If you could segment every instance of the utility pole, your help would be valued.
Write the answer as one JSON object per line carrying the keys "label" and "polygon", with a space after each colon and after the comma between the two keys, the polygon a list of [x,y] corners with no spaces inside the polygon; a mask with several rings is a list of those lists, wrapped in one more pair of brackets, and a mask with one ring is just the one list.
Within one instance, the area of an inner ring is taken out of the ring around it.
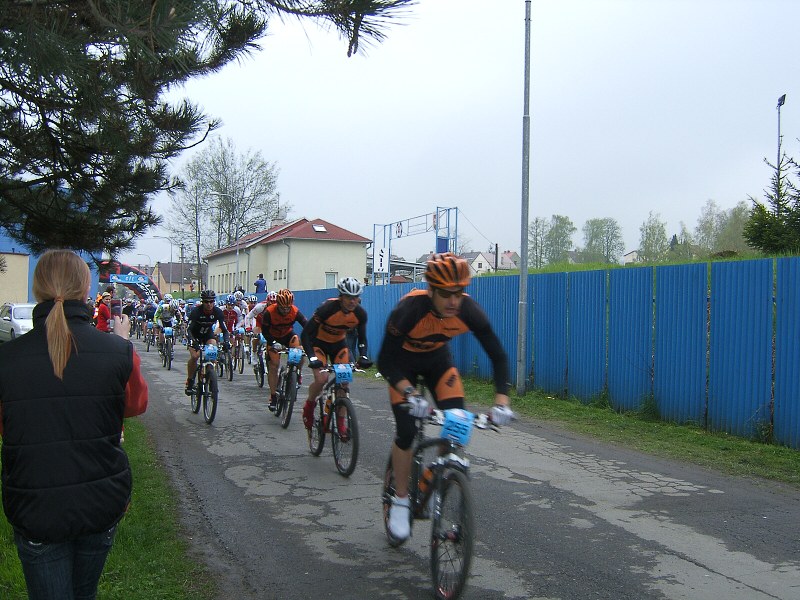
{"label": "utility pole", "polygon": [[181,264],[180,269],[180,276],[181,296],[185,301],[185,294],[184,271],[184,245],[182,242],[180,245],[180,260]]}

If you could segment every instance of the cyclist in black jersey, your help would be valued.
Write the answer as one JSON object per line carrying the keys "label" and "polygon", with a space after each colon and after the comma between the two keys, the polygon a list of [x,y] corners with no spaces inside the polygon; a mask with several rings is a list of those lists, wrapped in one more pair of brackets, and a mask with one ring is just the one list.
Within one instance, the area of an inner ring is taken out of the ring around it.
{"label": "cyclist in black jersey", "polygon": [[225,321],[222,309],[216,305],[216,293],[212,290],[203,290],[201,294],[201,302],[190,313],[188,317],[187,333],[190,356],[187,366],[188,374],[185,390],[187,396],[191,396],[194,385],[194,381],[200,349],[205,344],[218,344],[214,332],[217,323],[223,335],[223,344],[226,351],[230,349],[229,334]]}

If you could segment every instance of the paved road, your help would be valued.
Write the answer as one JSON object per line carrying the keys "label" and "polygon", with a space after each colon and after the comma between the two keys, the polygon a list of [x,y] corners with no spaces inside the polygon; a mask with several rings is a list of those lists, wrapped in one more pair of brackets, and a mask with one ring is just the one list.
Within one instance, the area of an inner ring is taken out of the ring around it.
{"label": "paved road", "polygon": [[[705,470],[609,446],[524,419],[498,433],[477,432],[470,447],[479,536],[466,599],[692,599],[759,600],[800,598],[800,492],[783,486],[718,475]],[[200,415],[191,414],[183,389],[187,351],[178,348],[176,370],[168,372],[137,342],[151,388],[150,407],[143,418],[181,498],[181,516],[195,554],[207,562],[220,581],[220,598],[376,598],[409,599],[430,597],[426,522],[417,522],[412,539],[399,550],[387,547],[380,515],[381,478],[393,429],[383,381],[361,376],[352,386],[361,429],[362,452],[355,473],[347,480],[337,474],[328,444],[319,458],[309,455],[298,411],[286,431],[266,409],[265,392],[257,388],[251,372],[221,384],[221,401],[215,424],[207,426]]]}

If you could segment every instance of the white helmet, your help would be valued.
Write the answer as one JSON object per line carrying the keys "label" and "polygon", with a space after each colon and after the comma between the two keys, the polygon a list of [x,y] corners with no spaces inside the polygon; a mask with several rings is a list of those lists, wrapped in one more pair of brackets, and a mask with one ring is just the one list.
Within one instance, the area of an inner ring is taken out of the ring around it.
{"label": "white helmet", "polygon": [[337,288],[340,294],[350,296],[360,296],[363,290],[363,286],[359,280],[353,277],[345,277],[338,283]]}
{"label": "white helmet", "polygon": [[234,297],[237,302],[242,300],[244,297],[244,295],[242,291],[237,291],[234,293]]}
{"label": "white helmet", "polygon": [[178,310],[179,306],[178,301],[173,299],[170,303],[170,308],[173,310]]}
{"label": "white helmet", "polygon": [[168,293],[164,295],[164,302],[169,303],[173,300],[173,298],[171,294]]}

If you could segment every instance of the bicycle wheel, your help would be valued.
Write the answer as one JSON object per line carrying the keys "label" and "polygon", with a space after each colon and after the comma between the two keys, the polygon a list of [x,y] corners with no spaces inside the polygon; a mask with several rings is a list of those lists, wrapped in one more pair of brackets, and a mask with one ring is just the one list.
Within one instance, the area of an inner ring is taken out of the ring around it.
{"label": "bicycle wheel", "polygon": [[216,374],[218,379],[222,379],[224,375],[224,355],[221,355],[217,361],[215,367]]}
{"label": "bicycle wheel", "polygon": [[240,342],[237,346],[238,364],[238,370],[239,374],[242,374],[244,370],[245,360],[243,344],[240,340]]}
{"label": "bicycle wheel", "polygon": [[276,393],[277,397],[275,410],[273,414],[276,418],[282,416],[285,404],[284,385],[286,377],[286,366],[281,366],[278,373],[276,388]]}
{"label": "bicycle wheel", "polygon": [[468,478],[464,472],[453,470],[445,472],[437,491],[441,493],[440,501],[441,509],[432,515],[431,550],[431,569],[435,598],[445,600],[449,600],[460,597],[467,580],[472,556],[475,531],[474,526],[474,505]]}
{"label": "bicycle wheel", "polygon": [[264,366],[263,356],[259,354],[257,358],[259,360],[253,366],[256,380],[259,388],[262,388],[264,384],[265,367]]}
{"label": "bicycle wheel", "polygon": [[159,350],[161,357],[162,367],[166,367],[167,365],[166,345],[166,341],[161,343],[161,346]]}
{"label": "bicycle wheel", "polygon": [[336,400],[333,407],[331,422],[331,441],[334,459],[337,469],[342,476],[349,477],[353,472],[357,462],[359,446],[359,436],[358,425],[353,404],[349,398],[344,397]]}
{"label": "bicycle wheel", "polygon": [[145,337],[146,347],[146,352],[149,352],[151,344],[151,336],[148,332]]}
{"label": "bicycle wheel", "polygon": [[318,399],[314,417],[314,421],[311,429],[308,433],[309,439],[309,447],[312,455],[316,456],[320,455],[324,446],[325,436],[325,425],[323,416],[324,406],[322,402]]}
{"label": "bicycle wheel", "polygon": [[198,380],[193,390],[191,397],[191,409],[194,414],[196,414],[199,412],[204,394],[204,390],[202,381],[200,381],[198,373]]}
{"label": "bicycle wheel", "polygon": [[286,376],[282,392],[280,392],[281,400],[283,406],[283,410],[281,422],[281,426],[285,429],[289,426],[297,393],[297,373],[296,369],[290,369]]}
{"label": "bicycle wheel", "polygon": [[[398,547],[403,544],[406,540],[401,540],[393,536],[389,527],[389,513],[396,491],[396,486],[391,458],[391,454],[388,460],[384,478],[383,493],[382,497],[383,509],[382,508],[384,527],[389,545],[393,547]],[[409,510],[409,518],[413,525],[413,519]]]}
{"label": "bicycle wheel", "polygon": [[216,414],[218,399],[218,389],[216,371],[212,368],[207,370],[206,377],[207,379],[205,392],[203,396],[203,411],[205,422],[211,424],[214,420]]}
{"label": "bicycle wheel", "polygon": [[232,355],[232,351],[228,350],[225,354],[226,367],[228,374],[228,380],[231,381],[233,380],[233,373],[234,371]]}
{"label": "bicycle wheel", "polygon": [[167,338],[165,341],[165,347],[164,347],[166,366],[167,366],[167,370],[171,370],[171,368],[173,357],[173,342],[172,338]]}

